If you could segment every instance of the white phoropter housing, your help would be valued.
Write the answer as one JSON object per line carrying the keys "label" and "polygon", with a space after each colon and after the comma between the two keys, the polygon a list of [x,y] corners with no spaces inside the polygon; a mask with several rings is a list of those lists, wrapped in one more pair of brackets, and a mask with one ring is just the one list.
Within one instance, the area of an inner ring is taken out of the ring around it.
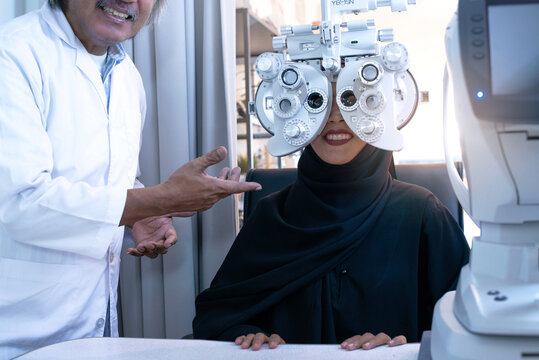
{"label": "white phoropter housing", "polygon": [[[321,0],[323,22],[319,25],[281,26],[281,35],[273,39],[274,49],[283,53],[264,53],[257,58],[255,69],[263,81],[258,87],[255,100],[250,106],[262,125],[272,136],[268,142],[268,151],[275,156],[284,156],[303,148],[319,135],[328,120],[334,95],[347,124],[356,135],[373,146],[392,151],[401,150],[403,146],[403,139],[399,130],[407,124],[415,112],[418,101],[417,84],[408,70],[408,53],[404,45],[393,41],[393,29],[376,30],[373,19],[341,22],[343,14],[365,12],[383,6],[391,6],[393,11],[405,11],[408,4],[414,4],[416,0]],[[336,94],[332,93],[331,82],[336,82]],[[379,42],[387,42],[380,50]]]}
{"label": "white phoropter housing", "polygon": [[[539,0],[460,0],[458,12],[449,25],[446,36],[446,46],[449,75],[453,83],[456,119],[458,123],[465,171],[468,187],[459,178],[454,168],[451,154],[446,150],[448,168],[454,189],[463,207],[481,228],[481,236],[474,238],[470,263],[462,269],[456,292],[447,293],[436,305],[432,328],[431,351],[433,360],[448,359],[539,359],[539,65]],[[447,74],[444,107],[447,107]]]}

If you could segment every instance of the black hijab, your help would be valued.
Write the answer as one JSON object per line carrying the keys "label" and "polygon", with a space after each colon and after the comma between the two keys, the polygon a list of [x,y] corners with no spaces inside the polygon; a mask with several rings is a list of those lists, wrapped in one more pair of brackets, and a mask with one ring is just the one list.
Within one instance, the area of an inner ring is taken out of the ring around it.
{"label": "black hijab", "polygon": [[197,315],[193,322],[195,338],[214,339],[228,328],[245,322],[278,303],[293,292],[321,278],[349,256],[361,244],[373,227],[388,201],[392,184],[389,168],[392,157],[391,153],[368,145],[351,161],[343,165],[331,165],[319,158],[309,145],[299,160],[297,181],[282,191],[271,195],[258,202],[254,213],[244,225],[210,287],[199,295],[196,301]]}

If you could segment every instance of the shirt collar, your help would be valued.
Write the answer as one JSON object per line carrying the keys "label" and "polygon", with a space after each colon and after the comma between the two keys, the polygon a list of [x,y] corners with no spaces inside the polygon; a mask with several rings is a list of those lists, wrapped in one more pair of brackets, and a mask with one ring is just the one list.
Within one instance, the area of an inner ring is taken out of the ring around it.
{"label": "shirt collar", "polygon": [[126,56],[126,53],[121,43],[118,43],[108,48],[108,58],[111,59],[117,64],[124,60]]}

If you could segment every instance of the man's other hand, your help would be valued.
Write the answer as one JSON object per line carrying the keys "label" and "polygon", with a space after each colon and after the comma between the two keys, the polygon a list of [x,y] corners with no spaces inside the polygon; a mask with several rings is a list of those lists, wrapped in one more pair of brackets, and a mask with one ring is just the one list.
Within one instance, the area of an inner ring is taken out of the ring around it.
{"label": "man's other hand", "polygon": [[178,238],[172,223],[172,217],[188,217],[194,215],[193,211],[184,213],[175,213],[167,215],[146,218],[136,222],[133,226],[133,237],[136,247],[127,249],[127,253],[134,256],[147,256],[151,258],[155,258],[160,254],[166,254],[169,248],[177,242]]}

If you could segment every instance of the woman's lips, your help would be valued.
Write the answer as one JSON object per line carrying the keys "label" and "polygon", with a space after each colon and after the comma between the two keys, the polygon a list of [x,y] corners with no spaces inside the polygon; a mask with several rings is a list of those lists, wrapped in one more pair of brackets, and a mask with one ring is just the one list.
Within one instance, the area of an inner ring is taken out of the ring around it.
{"label": "woman's lips", "polygon": [[350,132],[343,130],[328,130],[323,136],[324,140],[330,145],[335,146],[339,146],[345,144],[350,141],[353,137],[353,136]]}

